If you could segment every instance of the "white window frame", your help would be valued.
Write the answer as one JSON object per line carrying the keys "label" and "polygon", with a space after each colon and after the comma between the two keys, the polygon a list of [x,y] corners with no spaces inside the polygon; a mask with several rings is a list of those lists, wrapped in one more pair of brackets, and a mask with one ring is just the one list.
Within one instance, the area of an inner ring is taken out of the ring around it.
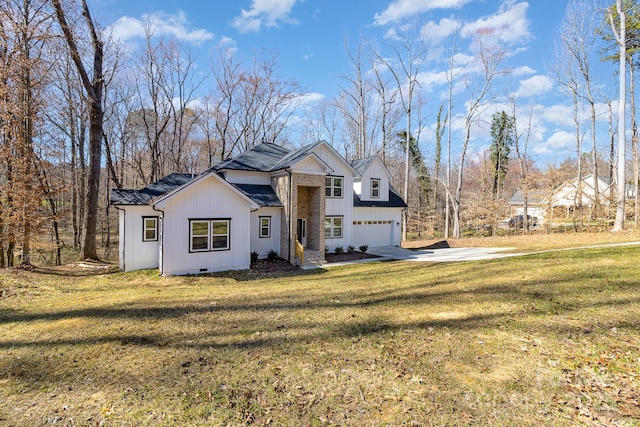
{"label": "white window frame", "polygon": [[[325,216],[325,239],[342,238],[344,229],[344,216]],[[339,225],[336,225],[336,222],[339,222]]]}
{"label": "white window frame", "polygon": [[380,198],[381,179],[377,178],[371,178],[370,185],[371,185],[370,190],[371,199],[372,198]]}
{"label": "white window frame", "polygon": [[[259,238],[270,238],[271,236],[271,216],[259,216]],[[263,221],[266,221],[266,224],[263,224]]]}
{"label": "white window frame", "polygon": [[[189,252],[192,253],[230,250],[230,218],[215,218],[211,219],[189,219]],[[193,234],[193,228],[195,223],[205,223],[207,227],[206,235],[204,234]],[[194,238],[202,238],[206,236],[206,247],[200,248],[194,248]],[[214,230],[217,224],[225,224],[226,229],[226,233],[219,233],[215,234]],[[216,237],[226,237],[226,246],[216,246]]]}
{"label": "white window frame", "polygon": [[[158,241],[158,216],[143,216],[142,219],[143,219],[142,242],[149,242]],[[147,237],[147,231],[153,231],[153,237]],[[148,228],[147,221],[153,221],[153,226]]]}
{"label": "white window frame", "polygon": [[[325,196],[328,198],[344,198],[344,176],[337,176],[327,175],[325,179]],[[340,185],[336,185],[336,180],[340,180]],[[339,189],[339,193],[337,196],[338,191]]]}

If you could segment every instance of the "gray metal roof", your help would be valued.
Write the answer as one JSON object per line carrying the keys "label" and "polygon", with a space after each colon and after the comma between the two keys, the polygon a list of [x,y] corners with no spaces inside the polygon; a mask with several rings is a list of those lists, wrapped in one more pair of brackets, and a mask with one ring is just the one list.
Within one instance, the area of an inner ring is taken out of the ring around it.
{"label": "gray metal roof", "polygon": [[153,199],[171,192],[189,182],[194,178],[194,174],[189,174],[173,173],[146,187],[139,190],[123,189],[112,189],[110,195],[110,203],[113,205],[145,205],[150,203]]}

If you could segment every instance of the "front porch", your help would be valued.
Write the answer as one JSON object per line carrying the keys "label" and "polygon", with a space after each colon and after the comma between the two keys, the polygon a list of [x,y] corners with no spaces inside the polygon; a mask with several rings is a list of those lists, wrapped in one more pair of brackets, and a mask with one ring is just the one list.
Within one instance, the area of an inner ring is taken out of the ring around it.
{"label": "front porch", "polygon": [[289,250],[292,256],[288,258],[293,265],[308,266],[317,266],[326,263],[324,252],[325,243],[324,232],[325,190],[325,175],[297,174],[293,173],[291,177],[291,195],[292,205],[290,209],[289,228],[292,236]]}

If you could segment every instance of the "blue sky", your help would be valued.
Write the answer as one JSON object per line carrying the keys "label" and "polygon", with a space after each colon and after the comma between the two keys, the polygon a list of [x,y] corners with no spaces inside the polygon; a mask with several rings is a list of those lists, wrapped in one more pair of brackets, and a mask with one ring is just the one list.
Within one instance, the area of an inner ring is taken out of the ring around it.
{"label": "blue sky", "polygon": [[[181,1],[171,0],[92,0],[90,4],[96,18],[105,26],[111,26],[122,40],[133,42],[142,38],[142,22],[155,22],[156,34],[176,37],[189,45],[205,62],[212,50],[221,45],[233,47],[246,56],[254,49],[277,50],[282,76],[297,79],[311,100],[330,99],[338,93],[339,75],[350,72],[344,49],[345,38],[354,42],[361,37],[383,45],[391,34],[409,23],[416,24],[429,34],[431,61],[424,67],[423,86],[431,99],[431,122],[435,121],[435,112],[446,88],[442,81],[442,74],[446,69],[446,53],[450,39],[446,37],[454,25],[463,33],[479,28],[490,27],[499,29],[503,35],[503,42],[510,46],[511,52],[504,65],[512,71],[510,90],[520,96],[521,104],[535,110],[534,124],[536,131],[531,141],[529,153],[540,162],[559,162],[572,154],[574,137],[571,125],[571,99],[558,96],[559,90],[548,69],[554,58],[554,46],[568,1],[558,0],[237,0]],[[478,152],[488,144],[488,125],[475,131],[472,149]],[[616,79],[608,68],[602,73],[604,85],[612,86],[615,95]],[[462,52],[469,47],[469,40],[462,39],[460,44]],[[601,121],[606,116],[601,105]]]}

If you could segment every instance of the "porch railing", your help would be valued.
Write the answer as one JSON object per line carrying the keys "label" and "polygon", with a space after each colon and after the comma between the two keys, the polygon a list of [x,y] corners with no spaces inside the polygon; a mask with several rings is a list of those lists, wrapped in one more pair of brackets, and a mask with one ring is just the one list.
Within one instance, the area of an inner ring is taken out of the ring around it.
{"label": "porch railing", "polygon": [[297,238],[296,237],[295,246],[295,255],[300,259],[301,265],[304,265],[304,246],[299,242]]}

